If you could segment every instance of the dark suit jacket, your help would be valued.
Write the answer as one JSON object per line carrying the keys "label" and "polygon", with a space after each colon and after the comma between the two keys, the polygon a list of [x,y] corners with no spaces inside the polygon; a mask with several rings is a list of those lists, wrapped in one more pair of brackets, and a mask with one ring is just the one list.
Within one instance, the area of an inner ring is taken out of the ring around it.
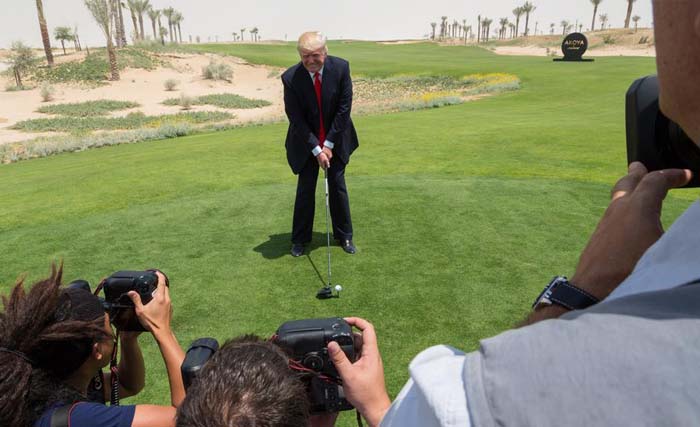
{"label": "dark suit jacket", "polygon": [[[308,160],[314,147],[318,145],[319,111],[313,81],[301,62],[286,70],[281,77],[284,87],[285,110],[289,121],[289,126],[285,144],[288,162],[293,172],[297,175]],[[328,56],[325,61],[322,77],[322,102],[324,125],[326,132],[326,139],[334,143],[333,154],[346,165],[349,161],[350,155],[359,145],[357,135],[350,116],[352,101],[352,84],[348,62],[338,57]]]}

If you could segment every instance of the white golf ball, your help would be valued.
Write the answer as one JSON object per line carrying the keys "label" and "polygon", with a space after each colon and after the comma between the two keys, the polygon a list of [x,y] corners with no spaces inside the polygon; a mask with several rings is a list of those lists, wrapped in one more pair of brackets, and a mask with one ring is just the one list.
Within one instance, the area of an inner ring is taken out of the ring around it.
{"label": "white golf ball", "polygon": [[342,291],[342,286],[340,285],[336,285],[335,288],[335,290],[339,292]]}

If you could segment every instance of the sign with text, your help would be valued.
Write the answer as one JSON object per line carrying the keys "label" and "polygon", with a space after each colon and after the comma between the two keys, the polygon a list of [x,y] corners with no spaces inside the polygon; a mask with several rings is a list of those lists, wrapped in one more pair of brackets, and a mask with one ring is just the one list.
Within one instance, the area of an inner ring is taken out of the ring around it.
{"label": "sign with text", "polygon": [[576,32],[566,36],[562,43],[561,49],[564,56],[563,58],[555,58],[554,61],[573,61],[578,62],[587,61],[585,62],[593,61],[593,59],[586,59],[582,58],[588,47],[588,41],[584,34]]}

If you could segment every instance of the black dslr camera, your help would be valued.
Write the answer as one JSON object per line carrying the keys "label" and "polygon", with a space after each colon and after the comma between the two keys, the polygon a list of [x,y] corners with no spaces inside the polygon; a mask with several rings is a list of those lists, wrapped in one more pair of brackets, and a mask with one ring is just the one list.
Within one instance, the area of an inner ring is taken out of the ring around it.
{"label": "black dslr camera", "polygon": [[[153,294],[157,288],[158,278],[155,271],[151,270],[149,271],[120,271],[113,274],[104,280],[100,285],[103,289],[105,294],[104,303],[105,309],[109,313],[111,322],[121,331],[145,331],[135,314],[134,309],[134,305],[127,293],[133,291],[137,292],[140,296],[142,303],[145,305],[153,299]],[[166,278],[166,286],[168,282]]]}
{"label": "black dslr camera", "polygon": [[312,413],[336,412],[353,409],[352,405],[346,400],[338,373],[329,356],[327,346],[329,342],[336,341],[351,362],[355,360],[354,340],[351,326],[341,318],[329,318],[327,319],[313,319],[285,322],[277,331],[274,341],[283,348],[288,351],[293,362],[299,366],[298,370],[305,370],[314,373],[305,379],[310,400]]}
{"label": "black dslr camera", "polygon": [[[336,341],[351,361],[355,360],[354,342],[351,326],[341,318],[331,318],[327,319],[313,319],[285,322],[271,340],[285,350],[290,357],[289,365],[291,369],[304,373],[303,379],[306,383],[312,413],[336,412],[353,409],[352,405],[345,399],[339,376],[329,357],[327,346],[330,341]],[[212,338],[201,338],[194,341],[188,350],[181,369],[184,384],[186,389],[193,383],[206,363],[218,349],[218,342]]]}
{"label": "black dslr camera", "polygon": [[685,187],[700,187],[700,149],[685,133],[680,126],[663,115],[659,108],[659,89],[657,76],[648,76],[636,80],[629,88],[626,95],[626,127],[628,164],[638,160],[645,165],[649,171],[671,168],[690,169],[693,173],[693,177]]}

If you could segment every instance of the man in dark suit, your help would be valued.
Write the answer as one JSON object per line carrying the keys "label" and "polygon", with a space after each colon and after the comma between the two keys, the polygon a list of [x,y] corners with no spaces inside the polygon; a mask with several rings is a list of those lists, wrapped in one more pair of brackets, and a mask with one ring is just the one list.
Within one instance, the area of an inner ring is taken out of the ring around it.
{"label": "man in dark suit", "polygon": [[281,77],[284,87],[285,110],[289,120],[289,126],[285,144],[288,162],[294,174],[298,174],[298,180],[293,221],[291,255],[300,257],[304,252],[304,245],[311,241],[315,207],[315,191],[320,166],[328,173],[329,203],[333,227],[333,236],[348,254],[357,252],[352,240],[353,233],[348,196],[344,174],[352,153],[358,146],[358,139],[350,116],[352,101],[352,84],[348,62],[340,58],[327,55],[326,38],[319,32],[307,32],[300,36],[297,47],[301,61],[284,72]]}

